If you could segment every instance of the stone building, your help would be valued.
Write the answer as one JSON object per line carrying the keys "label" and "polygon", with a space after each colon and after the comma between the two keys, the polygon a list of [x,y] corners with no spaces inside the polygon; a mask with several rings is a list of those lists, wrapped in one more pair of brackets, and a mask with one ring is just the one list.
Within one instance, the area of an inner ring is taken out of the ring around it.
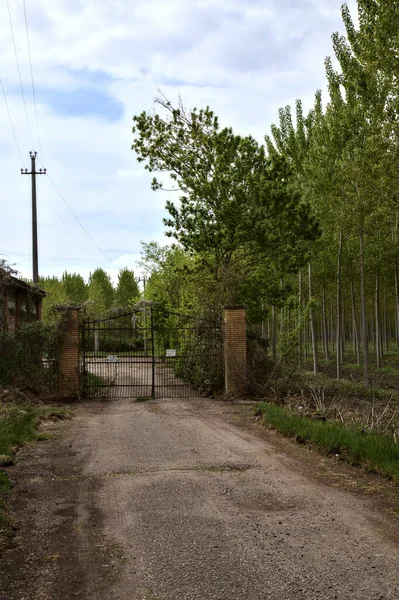
{"label": "stone building", "polygon": [[21,324],[41,319],[41,314],[42,300],[47,294],[42,290],[25,282],[10,274],[5,270],[0,268],[0,331],[14,332]]}

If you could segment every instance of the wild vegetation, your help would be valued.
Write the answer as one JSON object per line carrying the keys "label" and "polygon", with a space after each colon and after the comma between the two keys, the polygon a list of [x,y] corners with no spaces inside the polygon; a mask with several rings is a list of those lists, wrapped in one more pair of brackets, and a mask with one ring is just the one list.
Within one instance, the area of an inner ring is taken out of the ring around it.
{"label": "wild vegetation", "polygon": [[[316,91],[313,107],[306,113],[300,100],[279,110],[279,119],[261,145],[250,136],[236,136],[230,128],[222,128],[211,108],[187,110],[181,101],[175,106],[162,95],[156,101],[156,110],[134,116],[133,149],[147,170],[155,173],[151,188],[171,195],[165,206],[170,216],[164,220],[168,234],[178,243],[163,248],[154,243],[144,244],[142,265],[150,273],[146,295],[174,308],[200,311],[230,303],[247,305],[250,342],[248,373],[249,390],[258,398],[268,395],[291,402],[295,410],[295,398],[308,405],[308,413],[323,412],[323,418],[333,419],[382,433],[397,435],[399,328],[399,286],[398,253],[399,203],[398,191],[399,157],[398,133],[399,7],[396,0],[358,0],[358,25],[346,4],[341,8],[346,35],[332,34],[334,59],[325,58],[328,98]],[[322,374],[335,377],[337,383]]]}
{"label": "wild vegetation", "polygon": [[273,360],[279,360],[286,337],[295,335],[297,365],[331,374],[359,379],[360,369],[365,387],[375,384],[385,374],[397,374],[395,367],[399,345],[398,198],[398,90],[399,42],[397,27],[399,9],[396,1],[358,0],[358,28],[345,4],[341,9],[347,36],[332,35],[335,63],[328,57],[325,62],[329,96],[323,103],[321,91],[316,91],[314,107],[305,115],[301,100],[296,101],[294,120],[290,106],[280,109],[278,125],[273,125],[263,147],[251,137],[235,136],[230,128],[221,129],[217,117],[209,108],[187,111],[181,102],[175,107],[163,95],[155,101],[160,113],[147,112],[135,117],[133,149],[149,171],[161,173],[161,178],[153,178],[153,190],[165,190],[164,173],[168,173],[180,201],[167,201],[167,233],[179,243],[163,249],[154,244],[144,244],[143,261],[152,274],[147,294],[174,305],[200,308],[207,304],[245,303],[250,323],[258,323],[260,336],[268,342]]}
{"label": "wild vegetation", "polygon": [[103,269],[98,268],[91,274],[87,283],[80,274],[72,274],[65,272],[61,278],[55,276],[40,278],[38,285],[50,295],[43,300],[43,321],[48,322],[54,322],[56,315],[53,308],[59,305],[69,305],[84,306],[87,314],[91,316],[102,313],[113,307],[127,307],[139,298],[140,293],[134,272],[126,268],[119,271],[117,286],[113,285],[111,278]]}

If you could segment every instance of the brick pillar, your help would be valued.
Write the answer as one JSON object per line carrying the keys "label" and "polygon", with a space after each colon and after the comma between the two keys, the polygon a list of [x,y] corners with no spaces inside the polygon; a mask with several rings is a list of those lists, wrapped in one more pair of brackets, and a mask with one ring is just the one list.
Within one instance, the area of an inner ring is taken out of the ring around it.
{"label": "brick pillar", "polygon": [[60,326],[60,338],[58,352],[58,371],[59,391],[66,396],[79,396],[79,377],[80,373],[79,364],[79,307],[58,307]]}
{"label": "brick pillar", "polygon": [[225,393],[230,396],[246,393],[247,352],[246,354],[246,310],[244,306],[225,306]]}

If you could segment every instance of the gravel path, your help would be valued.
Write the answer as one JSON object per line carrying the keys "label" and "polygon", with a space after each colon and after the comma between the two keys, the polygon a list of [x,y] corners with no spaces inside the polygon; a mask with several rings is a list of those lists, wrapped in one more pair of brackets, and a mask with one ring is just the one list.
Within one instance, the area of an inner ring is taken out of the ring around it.
{"label": "gravel path", "polygon": [[[8,574],[14,564],[14,580],[8,575],[0,589],[0,600],[85,598],[101,600],[266,600],[395,599],[399,598],[398,543],[394,540],[399,528],[399,519],[374,509],[371,497],[322,483],[312,473],[312,463],[322,460],[271,433],[242,428],[231,405],[202,399],[174,400],[138,403],[126,398],[110,403],[87,404],[79,408],[75,420],[60,427],[58,439],[24,451],[15,470],[15,479],[25,486],[25,493],[16,508],[20,511],[19,541],[5,556],[3,565]],[[31,555],[24,545],[28,534],[35,550]],[[28,505],[35,513],[22,516]],[[327,468],[334,470],[331,460]]]}

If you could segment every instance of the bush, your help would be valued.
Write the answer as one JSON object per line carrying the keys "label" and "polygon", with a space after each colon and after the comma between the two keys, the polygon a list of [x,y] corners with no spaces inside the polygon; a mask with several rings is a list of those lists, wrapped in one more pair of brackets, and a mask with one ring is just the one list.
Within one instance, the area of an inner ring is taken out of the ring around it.
{"label": "bush", "polygon": [[[100,337],[99,350],[102,353],[133,352],[139,352],[144,350],[144,343],[143,339],[120,339],[120,333],[118,332],[117,336],[112,336],[112,333],[105,334],[101,333]],[[84,341],[84,348],[85,352],[95,352],[95,344],[94,335],[90,334],[85,336]]]}
{"label": "bush", "polygon": [[38,393],[55,389],[57,378],[56,363],[58,342],[60,334],[57,327],[39,322],[22,325],[14,334],[6,333],[0,334],[0,386],[12,385]]}

